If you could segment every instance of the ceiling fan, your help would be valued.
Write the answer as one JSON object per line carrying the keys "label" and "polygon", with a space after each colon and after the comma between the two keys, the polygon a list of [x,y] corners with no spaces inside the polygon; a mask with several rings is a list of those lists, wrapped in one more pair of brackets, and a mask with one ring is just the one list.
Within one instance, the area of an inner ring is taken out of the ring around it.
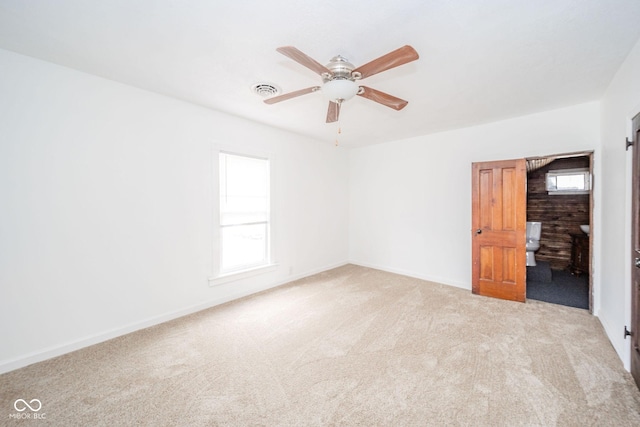
{"label": "ceiling fan", "polygon": [[280,53],[295,61],[320,75],[323,81],[323,85],[310,87],[270,98],[263,101],[268,104],[273,104],[303,95],[321,90],[329,101],[326,123],[330,123],[338,121],[342,102],[358,95],[396,110],[402,110],[409,102],[372,88],[358,85],[358,81],[387,70],[400,66],[418,59],[419,55],[412,46],[406,45],[357,68],[341,55],[336,56],[325,66],[316,61],[293,46],[286,46],[275,49]]}

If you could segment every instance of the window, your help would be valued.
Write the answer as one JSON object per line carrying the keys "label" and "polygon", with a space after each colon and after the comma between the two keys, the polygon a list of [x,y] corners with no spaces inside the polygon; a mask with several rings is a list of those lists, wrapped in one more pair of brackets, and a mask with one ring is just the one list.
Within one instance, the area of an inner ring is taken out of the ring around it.
{"label": "window", "polygon": [[590,192],[590,174],[588,169],[566,169],[564,170],[551,170],[546,175],[546,188],[549,194],[585,194]]}
{"label": "window", "polygon": [[219,209],[220,264],[219,271],[221,275],[243,271],[269,265],[270,261],[270,165],[268,159],[219,152]]}

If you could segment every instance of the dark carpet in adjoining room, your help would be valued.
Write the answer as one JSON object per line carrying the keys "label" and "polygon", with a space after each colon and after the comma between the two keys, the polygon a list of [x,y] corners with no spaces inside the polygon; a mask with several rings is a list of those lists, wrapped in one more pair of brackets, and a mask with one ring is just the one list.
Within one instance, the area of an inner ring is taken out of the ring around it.
{"label": "dark carpet in adjoining room", "polygon": [[527,283],[526,298],[573,307],[585,309],[589,309],[589,288],[588,275],[584,274],[576,277],[566,270],[555,270],[550,269],[549,264],[544,262],[538,262],[538,265],[533,267],[527,267]]}

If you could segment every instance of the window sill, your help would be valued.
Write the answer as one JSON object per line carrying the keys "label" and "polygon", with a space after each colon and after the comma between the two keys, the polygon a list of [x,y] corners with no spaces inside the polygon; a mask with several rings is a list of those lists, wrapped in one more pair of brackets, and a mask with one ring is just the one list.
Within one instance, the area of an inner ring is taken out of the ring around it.
{"label": "window sill", "polygon": [[277,270],[278,264],[274,263],[264,266],[262,266],[247,270],[237,272],[229,273],[215,277],[211,277],[208,279],[210,288],[216,286],[243,279],[255,276],[261,274],[272,272]]}
{"label": "window sill", "polygon": [[579,190],[575,191],[561,190],[556,190],[554,191],[547,191],[548,195],[552,196],[561,195],[586,195],[590,194],[590,190],[583,190],[585,191]]}

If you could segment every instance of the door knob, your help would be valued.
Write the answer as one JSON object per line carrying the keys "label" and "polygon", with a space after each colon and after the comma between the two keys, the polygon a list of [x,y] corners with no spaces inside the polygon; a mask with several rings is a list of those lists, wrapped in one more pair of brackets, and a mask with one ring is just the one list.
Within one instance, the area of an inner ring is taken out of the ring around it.
{"label": "door knob", "polygon": [[[477,234],[481,234],[482,233],[482,229],[477,229],[475,233]],[[636,266],[640,266],[639,265],[640,260],[638,259],[636,259]]]}
{"label": "door knob", "polygon": [[640,258],[635,258],[635,267],[640,268]]}

